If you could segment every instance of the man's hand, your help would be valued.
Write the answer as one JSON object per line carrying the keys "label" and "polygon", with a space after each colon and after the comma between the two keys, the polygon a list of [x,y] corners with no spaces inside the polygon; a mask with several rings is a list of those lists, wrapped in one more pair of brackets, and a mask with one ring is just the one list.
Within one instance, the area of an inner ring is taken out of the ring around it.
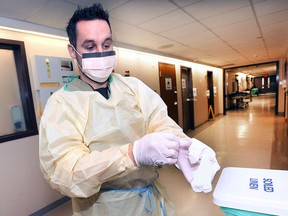
{"label": "man's hand", "polygon": [[220,168],[220,167],[217,161],[215,152],[211,148],[200,141],[194,138],[190,140],[181,140],[179,153],[178,160],[177,164],[182,171],[186,179],[191,185],[195,192],[203,192],[207,193],[211,191],[212,187],[211,183],[216,173]]}
{"label": "man's hand", "polygon": [[133,153],[135,161],[138,166],[145,165],[152,166],[156,166],[164,164],[176,164],[178,156],[179,149],[180,143],[180,139],[174,135],[169,133],[157,132],[159,133],[154,133],[148,134],[144,136],[140,139],[134,142],[133,147]]}

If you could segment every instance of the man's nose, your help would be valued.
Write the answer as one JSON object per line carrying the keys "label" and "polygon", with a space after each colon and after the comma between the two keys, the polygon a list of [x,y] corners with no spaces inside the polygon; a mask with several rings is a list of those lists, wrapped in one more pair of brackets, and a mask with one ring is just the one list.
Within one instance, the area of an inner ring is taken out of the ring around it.
{"label": "man's nose", "polygon": [[101,47],[97,47],[96,50],[96,52],[103,52],[103,48]]}

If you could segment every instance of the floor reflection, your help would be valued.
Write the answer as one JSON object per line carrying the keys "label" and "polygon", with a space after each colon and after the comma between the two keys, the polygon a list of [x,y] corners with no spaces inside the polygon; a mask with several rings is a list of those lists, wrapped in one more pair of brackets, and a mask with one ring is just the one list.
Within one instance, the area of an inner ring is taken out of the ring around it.
{"label": "floor reflection", "polygon": [[274,135],[274,139],[272,144],[271,161],[271,169],[279,169],[288,170],[288,139],[287,126],[287,122],[281,118],[275,118]]}
{"label": "floor reflection", "polygon": [[263,168],[279,169],[288,170],[288,128],[286,120],[283,116],[275,116],[275,105],[276,99],[274,94],[262,95],[253,98],[247,109],[231,110],[227,111],[227,115],[218,117],[217,116],[216,121],[210,121],[204,126],[193,131],[189,131],[188,136],[195,137],[210,145],[217,153],[222,164],[222,167],[233,166]]}
{"label": "floor reflection", "polygon": [[[262,117],[266,118],[268,114],[274,117],[273,133],[272,142],[271,157],[271,161],[270,168],[273,169],[288,170],[288,132],[287,123],[284,117],[280,116],[275,116],[275,95],[263,95],[253,100],[252,106],[249,110],[250,113],[258,113],[258,115],[265,115]],[[261,120],[259,123],[259,131],[262,127],[266,127],[266,125],[261,123]]]}

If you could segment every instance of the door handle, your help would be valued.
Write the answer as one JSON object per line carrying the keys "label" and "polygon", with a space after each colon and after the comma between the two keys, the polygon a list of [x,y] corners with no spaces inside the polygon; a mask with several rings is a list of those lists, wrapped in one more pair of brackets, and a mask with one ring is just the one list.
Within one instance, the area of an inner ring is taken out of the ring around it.
{"label": "door handle", "polygon": [[193,100],[194,99],[188,98],[187,97],[186,101],[189,102]]}
{"label": "door handle", "polygon": [[174,105],[178,105],[178,102],[176,101],[175,100]]}

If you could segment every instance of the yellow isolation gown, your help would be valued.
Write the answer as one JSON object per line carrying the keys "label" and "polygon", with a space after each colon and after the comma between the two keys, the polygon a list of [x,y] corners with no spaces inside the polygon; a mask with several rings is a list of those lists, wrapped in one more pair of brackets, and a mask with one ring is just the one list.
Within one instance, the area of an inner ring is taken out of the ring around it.
{"label": "yellow isolation gown", "polygon": [[110,78],[110,96],[107,100],[98,92],[94,91],[88,84],[79,79],[75,79],[56,92],[49,98],[42,116],[39,130],[40,152],[40,165],[44,176],[51,186],[67,196],[72,197],[73,215],[126,216],[158,215],[171,216],[176,214],[173,205],[163,193],[157,179],[157,167],[144,166],[140,167],[135,166],[128,155],[128,145],[148,133],[159,132],[168,132],[173,133],[181,138],[188,138],[181,129],[167,114],[167,108],[159,95],[138,79],[131,77],[126,77],[113,73]]}

